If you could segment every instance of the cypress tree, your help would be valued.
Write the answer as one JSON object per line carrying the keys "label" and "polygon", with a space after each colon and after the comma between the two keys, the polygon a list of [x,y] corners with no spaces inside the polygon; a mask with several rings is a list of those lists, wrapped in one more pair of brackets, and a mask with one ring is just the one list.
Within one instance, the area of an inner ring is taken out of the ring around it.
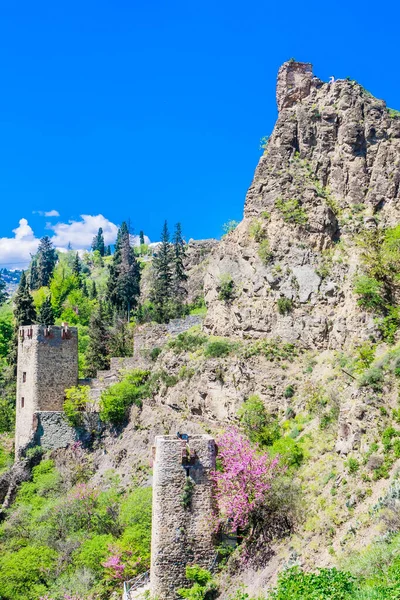
{"label": "cypress tree", "polygon": [[144,236],[144,232],[141,230],[139,234],[140,244],[141,246],[145,244]]}
{"label": "cypress tree", "polygon": [[89,298],[92,300],[97,298],[97,289],[95,281],[92,280],[91,282],[91,286],[89,292]]}
{"label": "cypress tree", "polygon": [[92,249],[93,251],[97,250],[99,251],[101,256],[104,257],[105,253],[105,248],[103,230],[100,226],[96,235],[93,239],[92,244]]}
{"label": "cypress tree", "polygon": [[48,236],[44,236],[40,241],[37,254],[38,283],[38,287],[48,286],[54,270],[57,260],[57,254],[52,242]]}
{"label": "cypress tree", "polygon": [[104,370],[109,368],[108,334],[103,306],[100,301],[99,304],[91,315],[89,329],[89,340],[85,355],[86,359],[86,376],[91,377],[95,377],[98,370]]}
{"label": "cypress tree", "polygon": [[138,298],[140,293],[140,268],[130,243],[130,236],[127,224],[123,222],[118,232],[112,263],[109,267],[108,292],[109,299],[113,307],[119,312],[124,313],[129,321],[131,309],[136,307]]}
{"label": "cypress tree", "polygon": [[82,287],[82,283],[81,274],[82,267],[81,260],[80,260],[78,252],[77,252],[75,256],[73,265],[72,270],[72,271],[75,276],[77,280],[79,288],[80,287]]}
{"label": "cypress tree", "polygon": [[157,248],[156,253],[153,259],[153,283],[150,297],[155,307],[156,319],[160,322],[168,321],[170,317],[173,274],[172,264],[173,258],[173,253],[170,241],[167,221],[165,220],[161,236],[161,242]]}
{"label": "cypress tree", "polygon": [[36,318],[36,313],[32,296],[31,295],[29,289],[25,272],[22,272],[20,282],[14,300],[14,313],[16,328],[17,329],[21,326],[34,324]]}
{"label": "cypress tree", "polygon": [[40,308],[37,317],[38,323],[42,325],[49,326],[54,325],[55,321],[55,317],[52,305],[50,296],[48,296],[43,303]]}
{"label": "cypress tree", "polygon": [[37,255],[33,255],[31,261],[29,272],[29,286],[31,290],[34,290],[39,289],[40,285],[39,286],[39,281],[38,262]]}
{"label": "cypress tree", "polygon": [[85,278],[82,283],[82,293],[84,297],[88,297],[89,295],[86,280]]}
{"label": "cypress tree", "polygon": [[181,223],[176,223],[173,239],[173,267],[172,290],[172,296],[174,301],[176,316],[182,316],[183,312],[183,308],[187,295],[186,283],[188,278],[185,271],[184,262],[186,251],[185,244],[182,235]]}
{"label": "cypress tree", "polygon": [[6,284],[2,277],[0,275],[0,306],[6,302],[8,298],[8,295],[6,291]]}
{"label": "cypress tree", "polygon": [[112,252],[111,251],[111,247],[109,244],[105,249],[105,256],[111,256]]}

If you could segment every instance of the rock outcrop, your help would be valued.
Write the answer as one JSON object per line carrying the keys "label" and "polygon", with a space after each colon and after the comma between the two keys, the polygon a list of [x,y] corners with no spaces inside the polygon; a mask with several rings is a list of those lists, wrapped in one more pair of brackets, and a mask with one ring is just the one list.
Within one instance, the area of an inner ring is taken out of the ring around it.
{"label": "rock outcrop", "polygon": [[[365,337],[378,334],[369,315],[360,311],[352,289],[352,281],[359,267],[358,250],[354,242],[355,235],[364,229],[394,225],[400,220],[400,117],[356,82],[348,80],[325,83],[312,75],[311,64],[289,61],[279,69],[277,89],[278,120],[257,167],[253,181],[247,193],[243,222],[214,249],[209,262],[205,280],[205,297],[209,312],[204,326],[208,332],[245,338],[276,337],[297,342],[306,347],[338,348],[356,336]],[[228,280],[229,295],[220,292]]]}

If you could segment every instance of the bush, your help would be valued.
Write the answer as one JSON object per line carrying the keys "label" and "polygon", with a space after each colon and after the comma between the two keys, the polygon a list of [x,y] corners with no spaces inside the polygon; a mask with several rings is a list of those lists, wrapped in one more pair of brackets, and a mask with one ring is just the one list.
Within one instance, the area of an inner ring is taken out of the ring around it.
{"label": "bush", "polygon": [[295,387],[291,384],[285,389],[284,393],[284,397],[288,399],[292,398],[295,394]]}
{"label": "bush", "polygon": [[150,352],[150,357],[153,362],[157,360],[158,356],[161,354],[162,350],[162,348],[158,347],[154,347]]}
{"label": "bush", "polygon": [[375,391],[381,391],[383,386],[384,377],[384,373],[382,369],[378,367],[373,367],[368,370],[360,377],[359,382],[360,387],[371,387]]}
{"label": "bush", "polygon": [[252,238],[257,242],[261,242],[266,236],[266,231],[264,227],[264,225],[260,220],[256,219],[254,219],[251,223],[249,227],[249,233]]}
{"label": "bush", "polygon": [[290,467],[299,467],[302,463],[304,459],[304,453],[303,449],[300,444],[296,442],[293,438],[288,436],[279,439],[274,442],[271,449],[271,455],[274,456],[278,455],[280,459],[280,463],[285,466]]}
{"label": "bush", "polygon": [[264,239],[259,245],[258,254],[261,260],[264,264],[268,264],[271,260],[273,256],[273,254],[270,249],[270,245],[268,240]]}
{"label": "bush", "polygon": [[306,225],[308,221],[308,217],[307,214],[297,199],[291,199],[285,200],[278,198],[275,202],[275,206],[281,213],[285,222],[290,223],[301,225]]}
{"label": "bush", "polygon": [[329,569],[320,569],[318,573],[311,573],[302,571],[299,567],[293,567],[279,574],[277,587],[267,596],[269,600],[354,600],[354,595],[356,591],[355,580],[349,573],[339,571],[335,568]]}
{"label": "bush", "polygon": [[280,298],[277,300],[277,304],[278,312],[283,315],[288,313],[292,311],[293,307],[293,302],[290,298],[282,297],[284,298]]}
{"label": "bush", "polygon": [[196,350],[207,342],[208,337],[204,335],[198,330],[194,328],[193,329],[179,334],[176,338],[172,339],[168,342],[168,347],[172,349],[176,353],[187,352],[191,352]]}
{"label": "bush", "polygon": [[345,466],[349,474],[353,474],[357,473],[360,467],[358,460],[352,457],[349,457],[345,463]]}
{"label": "bush", "polygon": [[89,402],[89,396],[90,386],[75,386],[65,390],[66,399],[63,406],[66,417],[70,425],[77,427],[82,426],[82,414],[85,410],[88,402]]}
{"label": "bush", "polygon": [[354,292],[359,296],[358,301],[359,306],[368,310],[383,310],[385,303],[383,296],[383,286],[377,279],[364,275],[363,275],[356,278],[354,282]]}
{"label": "bush", "polygon": [[233,300],[235,296],[235,284],[230,274],[226,274],[220,276],[218,288],[219,292],[218,294],[218,298],[220,301],[229,302]]}
{"label": "bush", "polygon": [[281,433],[279,423],[277,417],[268,413],[261,399],[256,395],[252,395],[243,403],[238,412],[238,416],[245,433],[250,440],[263,446],[271,446],[274,442],[280,438]]}
{"label": "bush", "polygon": [[218,358],[228,356],[232,349],[232,345],[229,341],[225,340],[216,340],[210,341],[206,345],[204,353],[205,357],[210,358]]}
{"label": "bush", "polygon": [[138,369],[134,369],[131,373],[127,374],[122,381],[111,386],[102,392],[100,400],[100,416],[103,421],[118,424],[123,422],[126,418],[129,407],[133,405],[141,406],[143,398],[149,396],[149,390],[148,381],[150,372]]}
{"label": "bush", "polygon": [[54,577],[57,564],[57,553],[53,550],[45,546],[31,546],[3,553],[0,557],[0,597],[9,600],[36,600],[47,591],[48,585]]}
{"label": "bush", "polygon": [[213,579],[212,574],[207,570],[195,565],[186,567],[186,578],[193,583],[192,588],[182,588],[177,590],[179,596],[192,600],[204,600],[208,599],[211,600],[216,594],[217,590],[217,586]]}

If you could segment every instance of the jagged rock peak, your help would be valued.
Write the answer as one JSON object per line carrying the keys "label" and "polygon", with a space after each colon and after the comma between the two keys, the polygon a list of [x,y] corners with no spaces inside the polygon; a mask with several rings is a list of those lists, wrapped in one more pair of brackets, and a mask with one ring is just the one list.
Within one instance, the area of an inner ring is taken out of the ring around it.
{"label": "jagged rock peak", "polygon": [[298,62],[291,60],[284,63],[280,68],[278,73],[277,88],[276,94],[277,98],[277,103],[279,112],[283,109],[289,107],[309,95],[313,78],[312,65],[311,63]]}

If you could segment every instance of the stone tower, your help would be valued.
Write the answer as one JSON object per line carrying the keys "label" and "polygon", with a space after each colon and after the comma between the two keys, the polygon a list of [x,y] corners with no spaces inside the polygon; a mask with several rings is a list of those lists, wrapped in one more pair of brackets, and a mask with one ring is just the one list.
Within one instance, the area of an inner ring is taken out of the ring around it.
{"label": "stone tower", "polygon": [[[186,566],[195,564],[209,569],[215,554],[214,543],[214,530],[211,517],[213,505],[212,483],[210,477],[211,470],[215,468],[216,446],[212,437],[207,435],[193,435],[187,440],[180,439],[176,436],[157,436],[154,452],[152,539],[150,580],[152,596],[161,600],[174,599],[178,597],[176,592],[178,588],[187,586],[185,575]],[[183,500],[185,494],[186,506]]]}
{"label": "stone tower", "polygon": [[20,327],[18,345],[17,387],[15,448],[17,457],[20,449],[24,447],[31,439],[33,434],[36,430],[35,414],[44,411],[63,411],[63,404],[65,396],[65,389],[78,384],[78,329],[66,325],[46,327],[41,325]]}

